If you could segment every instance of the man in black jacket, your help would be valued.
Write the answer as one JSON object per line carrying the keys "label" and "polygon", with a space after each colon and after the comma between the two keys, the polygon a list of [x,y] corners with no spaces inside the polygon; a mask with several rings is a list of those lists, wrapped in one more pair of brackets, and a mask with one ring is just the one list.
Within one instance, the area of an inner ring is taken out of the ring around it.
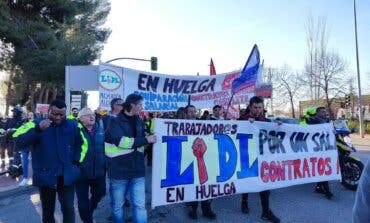
{"label": "man in black jacket", "polygon": [[[314,124],[320,124],[327,123],[328,121],[327,116],[327,112],[325,107],[320,107],[316,108],[316,115],[308,119],[307,124],[311,125]],[[330,191],[328,181],[321,181],[323,182],[318,182],[315,188],[315,192],[324,194],[327,199],[331,199],[333,195]]]}
{"label": "man in black jacket", "polygon": [[[203,215],[207,218],[210,219],[216,219],[217,216],[216,215],[212,210],[211,205],[212,199],[208,199],[210,200],[205,200],[200,202]],[[195,219],[199,218],[197,216],[198,201],[194,201],[192,202],[188,202],[187,205],[190,209],[189,210],[188,215],[191,219]],[[196,119],[196,110],[195,106],[191,105],[189,105],[185,107],[185,110],[187,115],[187,119],[194,120]]]}
{"label": "man in black jacket", "polygon": [[156,136],[152,135],[146,136],[145,131],[145,124],[139,115],[142,110],[142,102],[143,98],[139,95],[135,94],[129,94],[123,104],[123,109],[117,117],[113,117],[107,125],[105,153],[108,157],[108,175],[110,187],[110,193],[113,217],[113,223],[121,223],[125,221],[124,212],[122,208],[125,202],[125,194],[127,190],[130,194],[130,198],[133,209],[133,214],[134,222],[147,222],[147,214],[145,204],[145,178],[144,151],[144,146],[150,143],[156,143]]}
{"label": "man in black jacket", "polygon": [[32,153],[33,185],[38,186],[40,194],[40,198],[42,206],[42,222],[49,223],[55,222],[54,215],[56,194],[57,193],[63,215],[63,222],[75,223],[74,202],[75,182],[81,177],[81,170],[76,165],[79,156],[81,152],[82,139],[79,133],[76,121],[70,120],[66,120],[66,104],[62,101],[56,100],[50,103],[48,114],[50,118],[27,123],[19,128],[13,135],[16,144],[18,148],[25,148],[29,146],[33,146]]}
{"label": "man in black jacket", "polygon": [[[269,118],[268,120],[264,115],[264,104],[263,99],[257,96],[255,96],[250,99],[249,106],[248,105],[250,111],[240,118],[242,120],[247,120],[252,123],[255,121],[269,122]],[[270,190],[265,190],[267,191],[262,191],[259,193],[261,202],[262,209],[262,213],[261,218],[264,220],[270,221],[275,223],[279,223],[280,219],[276,216],[274,214],[270,209],[269,200]],[[242,199],[241,210],[243,213],[249,213],[248,202],[248,193],[243,193],[242,195]],[[280,124],[282,123],[277,123]]]}

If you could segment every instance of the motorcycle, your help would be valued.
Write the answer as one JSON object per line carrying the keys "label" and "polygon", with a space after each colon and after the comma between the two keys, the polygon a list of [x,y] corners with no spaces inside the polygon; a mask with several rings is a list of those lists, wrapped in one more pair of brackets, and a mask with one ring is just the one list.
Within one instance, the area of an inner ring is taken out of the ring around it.
{"label": "motorcycle", "polygon": [[364,164],[357,158],[351,155],[352,152],[356,152],[356,149],[352,144],[349,134],[357,131],[355,129],[349,130],[345,120],[334,120],[334,126],[336,130],[336,141],[338,152],[339,161],[341,169],[342,180],[341,182],[344,187],[350,190],[356,190],[363,170]]}

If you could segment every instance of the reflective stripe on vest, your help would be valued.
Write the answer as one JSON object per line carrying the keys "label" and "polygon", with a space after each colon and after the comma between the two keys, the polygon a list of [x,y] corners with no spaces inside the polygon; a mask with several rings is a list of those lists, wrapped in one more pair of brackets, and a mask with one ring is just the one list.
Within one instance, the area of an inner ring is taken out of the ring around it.
{"label": "reflective stripe on vest", "polygon": [[19,127],[12,135],[13,138],[15,138],[19,136],[20,135],[25,133],[31,129],[36,127],[36,124],[32,121],[30,121],[26,123]]}
{"label": "reflective stripe on vest", "polygon": [[134,138],[130,138],[125,136],[123,136],[120,141],[118,147],[120,147],[124,149],[131,149],[134,143]]}
{"label": "reflective stripe on vest", "polygon": [[116,157],[122,155],[128,154],[134,151],[134,150],[129,149],[115,146],[116,145],[112,144],[105,142],[105,154],[106,156],[111,158]]}
{"label": "reflective stripe on vest", "polygon": [[143,153],[145,148],[143,145],[142,147],[138,147],[137,150],[138,151]]}
{"label": "reflective stripe on vest", "polygon": [[78,127],[80,130],[80,134],[82,138],[83,142],[82,146],[81,147],[81,152],[79,162],[82,163],[86,155],[88,148],[88,142],[83,132],[83,125],[80,123],[78,123]]}

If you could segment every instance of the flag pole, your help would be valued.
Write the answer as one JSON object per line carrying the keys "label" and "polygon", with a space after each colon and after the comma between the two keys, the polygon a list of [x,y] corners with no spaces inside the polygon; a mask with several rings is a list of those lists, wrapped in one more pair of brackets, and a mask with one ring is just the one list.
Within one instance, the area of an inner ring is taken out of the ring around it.
{"label": "flag pole", "polygon": [[231,104],[234,94],[232,93],[231,97],[228,103],[226,111],[224,115],[224,120],[226,120],[229,108]]}

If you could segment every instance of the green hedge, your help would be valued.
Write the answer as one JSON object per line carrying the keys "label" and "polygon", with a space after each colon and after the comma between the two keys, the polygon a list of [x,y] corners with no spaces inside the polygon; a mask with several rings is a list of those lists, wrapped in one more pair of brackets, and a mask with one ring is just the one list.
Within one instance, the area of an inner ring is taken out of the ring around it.
{"label": "green hedge", "polygon": [[[353,128],[357,128],[359,132],[359,121],[355,120],[348,120],[348,124],[347,122],[349,128],[351,129]],[[370,123],[369,121],[365,121],[364,124],[364,128],[365,134],[370,134]]]}

